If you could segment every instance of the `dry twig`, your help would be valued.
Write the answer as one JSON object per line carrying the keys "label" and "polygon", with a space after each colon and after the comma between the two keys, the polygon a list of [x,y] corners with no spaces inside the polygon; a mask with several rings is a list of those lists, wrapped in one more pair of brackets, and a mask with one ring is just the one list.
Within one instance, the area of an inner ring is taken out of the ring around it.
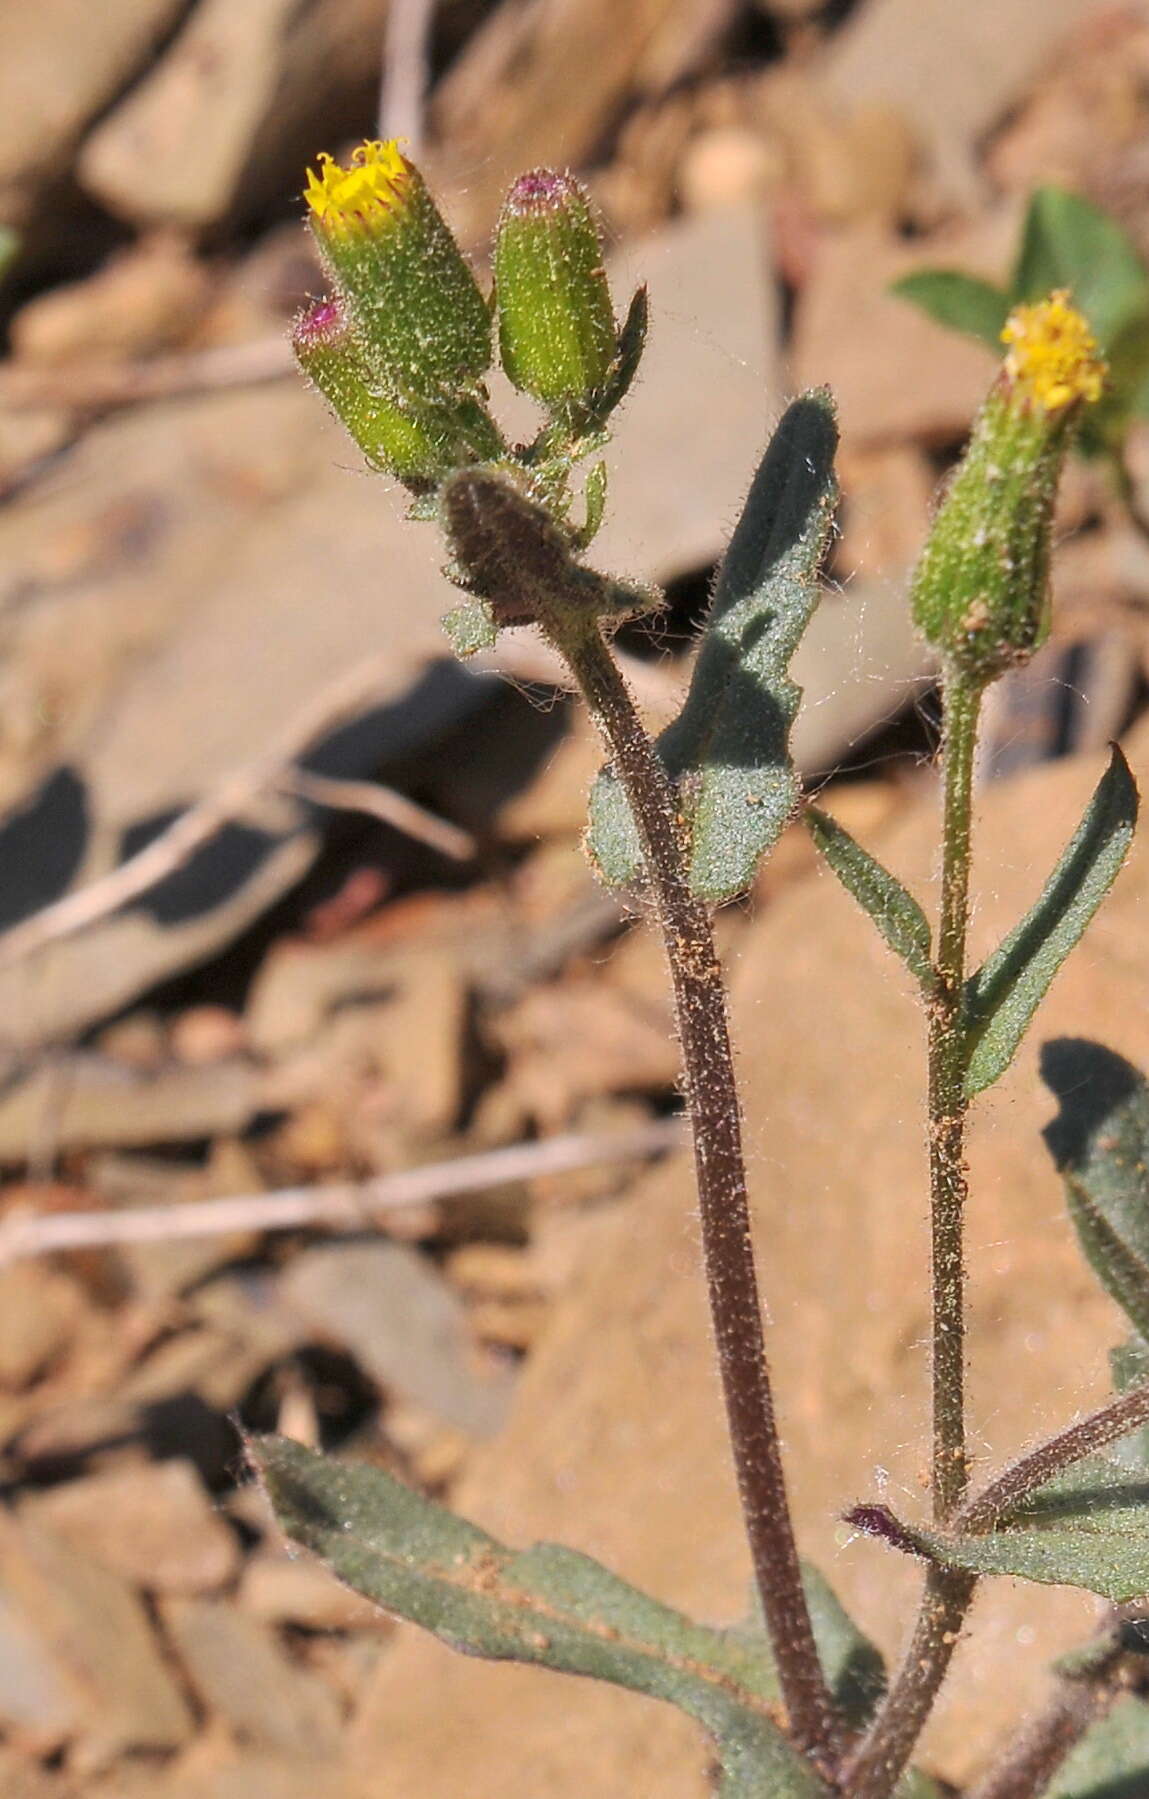
{"label": "dry twig", "polygon": [[379,136],[386,138],[400,138],[413,158],[418,158],[423,149],[426,97],[429,79],[429,42],[436,0],[391,0],[386,19],[378,121]]}
{"label": "dry twig", "polygon": [[286,1189],[267,1193],[102,1212],[40,1214],[12,1211],[0,1223],[0,1266],[45,1253],[126,1243],[162,1242],[243,1231],[261,1232],[317,1226],[337,1230],[362,1229],[383,1214],[475,1193],[502,1184],[619,1162],[645,1160],[677,1148],[684,1140],[681,1121],[670,1118],[633,1131],[592,1135],[566,1134],[412,1169],[360,1183]]}

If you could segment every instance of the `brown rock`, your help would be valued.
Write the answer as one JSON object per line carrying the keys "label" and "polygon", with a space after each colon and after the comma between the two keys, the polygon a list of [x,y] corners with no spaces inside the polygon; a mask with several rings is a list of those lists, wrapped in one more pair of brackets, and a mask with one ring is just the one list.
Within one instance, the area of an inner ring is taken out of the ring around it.
{"label": "brown rock", "polygon": [[114,1469],[64,1483],[22,1502],[21,1515],[47,1527],[76,1549],[135,1584],[157,1592],[195,1594],[214,1589],[229,1580],[239,1562],[238,1543],[233,1533],[214,1511],[191,1463],[179,1459]]}
{"label": "brown rock", "polygon": [[73,1740],[73,1768],[96,1767],[127,1749],[173,1749],[191,1734],[192,1720],[183,1699],[164,1662],[141,1601],[124,1581],[37,1525],[0,1519],[0,1589],[6,1605],[23,1617],[52,1656],[71,1692],[74,1710],[66,1731]]}
{"label": "brown rock", "polygon": [[506,1374],[481,1374],[471,1367],[464,1307],[427,1258],[402,1243],[333,1243],[305,1250],[291,1262],[280,1283],[281,1300],[292,1314],[323,1339],[347,1348],[368,1376],[386,1391],[414,1400],[446,1422],[476,1436],[490,1435],[503,1419],[511,1392]]}
{"label": "brown rock", "polygon": [[959,239],[944,248],[931,242],[929,252],[904,250],[873,225],[859,225],[822,240],[811,279],[799,297],[792,350],[795,386],[830,385],[838,405],[843,435],[847,443],[913,439],[925,445],[951,445],[963,437],[993,375],[997,360],[988,349],[931,321],[915,307],[887,291],[894,278],[925,266],[955,266],[1000,279],[1001,267],[986,271]]}
{"label": "brown rock", "polygon": [[83,281],[58,286],[26,303],[13,318],[11,333],[14,354],[25,362],[58,367],[79,358],[144,356],[181,342],[205,308],[212,285],[206,266],[193,258],[181,238],[161,234],[109,261],[98,273]]}
{"label": "brown rock", "polygon": [[200,0],[180,36],[150,76],[90,135],[78,164],[84,185],[112,211],[138,223],[172,222],[194,227],[210,224],[228,210],[239,177],[249,157],[252,140],[274,92],[279,46],[295,0],[250,0],[238,9],[225,0]]}
{"label": "brown rock", "polygon": [[929,527],[931,503],[936,485],[934,474],[924,453],[914,445],[892,444],[868,450],[843,453],[837,470],[844,497],[842,534],[834,548],[835,579],[845,582],[854,577],[894,576],[899,582],[918,557]]}
{"label": "brown rock", "polygon": [[16,1263],[0,1270],[0,1387],[18,1390],[62,1354],[71,1341],[85,1301],[74,1280],[39,1263]]}
{"label": "brown rock", "polygon": [[[897,1655],[921,1580],[914,1567],[873,1543],[849,1542],[837,1520],[849,1497],[884,1493],[917,1513],[926,1463],[926,1244],[920,1014],[900,972],[861,913],[825,871],[781,894],[744,946],[733,1013],[742,1062],[760,1262],[801,1539],[888,1654]],[[526,1372],[518,1406],[499,1442],[477,1458],[456,1497],[458,1509],[515,1544],[559,1537],[672,1602],[710,1621],[742,1616],[748,1578],[698,1273],[695,1201],[687,1165],[652,1176],[638,1198],[609,1219]],[[1046,1003],[1034,1035],[997,1093],[978,1105],[971,1147],[973,1198],[970,1222],[973,1431],[981,1473],[1105,1394],[1107,1346],[1123,1335],[1121,1322],[1080,1258],[1040,1132],[1052,1109],[1035,1071],[1035,1044],[1059,1032],[1098,1036],[1143,1066],[1149,1064],[1149,977],[1137,944],[1149,895],[1149,854],[1142,845]],[[659,1793],[660,1799],[702,1799],[706,1753],[691,1727],[628,1696],[535,1673],[471,1663],[412,1631],[379,1671],[355,1733],[363,1795],[401,1799],[412,1793],[525,1791],[555,1799]],[[975,1774],[993,1740],[1044,1692],[1047,1656],[1091,1630],[1094,1604],[1069,1590],[1019,1588],[988,1583],[923,1759],[960,1782]],[[975,950],[983,955],[1028,903],[1069,834],[1099,768],[1088,762],[1051,766],[992,792],[979,809]],[[877,847],[919,893],[934,879],[936,805],[931,797]],[[1143,730],[1131,749],[1143,772],[1149,744]]]}
{"label": "brown rock", "polygon": [[570,1124],[572,1112],[587,1098],[618,1092],[661,1092],[674,1087],[678,1076],[677,1050],[657,1009],[651,1016],[595,979],[574,979],[528,993],[518,1005],[495,1021],[498,1043],[511,1062],[514,1087],[539,1122],[553,1131]]}
{"label": "brown rock", "polygon": [[200,1068],[169,1068],[145,1079],[97,1055],[79,1053],[51,1066],[44,1066],[22,1083],[8,1089],[0,1103],[0,1160],[10,1163],[26,1160],[46,1118],[51,1117],[54,1142],[59,1150],[78,1147],[126,1147],[202,1138],[237,1130],[247,1123],[258,1104],[257,1077],[250,1063],[235,1059]]}
{"label": "brown rock", "polygon": [[[578,166],[586,161],[628,94],[665,89],[723,32],[732,10],[727,0],[639,0],[618,11],[606,0],[541,0],[541,4],[489,14],[435,93],[436,136],[449,148],[451,169],[459,174],[458,221],[468,241],[475,242],[489,231],[508,183],[523,169],[536,163]],[[607,37],[612,51],[608,58],[598,53]],[[581,71],[578,81],[569,80],[572,68]]]}
{"label": "brown rock", "polygon": [[724,126],[704,131],[692,139],[680,163],[677,180],[678,191],[684,206],[692,211],[755,201],[780,180],[784,172],[784,163],[777,148],[760,135],[744,127]]}
{"label": "brown rock", "polygon": [[172,1025],[169,1036],[171,1052],[184,1065],[196,1067],[211,1065],[242,1053],[246,1046],[246,1035],[243,1022],[235,1011],[219,1005],[204,1004],[188,1008],[177,1016]]}
{"label": "brown rock", "polygon": [[972,156],[985,135],[1017,101],[1069,30],[1093,10],[1093,0],[1048,0],[1038,9],[1028,0],[971,0],[960,7],[927,8],[915,0],[870,0],[831,38],[821,72],[830,93],[844,111],[881,104],[900,114],[929,149],[939,182],[952,195],[968,199],[977,191]]}
{"label": "brown rock", "polygon": [[163,1622],[201,1699],[228,1722],[240,1739],[254,1746],[311,1760],[333,1755],[339,1732],[339,1709],[333,1696],[320,1681],[294,1666],[280,1647],[273,1632],[248,1613],[221,1599],[169,1599],[161,1607]]}
{"label": "brown rock", "polygon": [[20,225],[32,214],[41,180],[60,171],[79,131],[110,100],[136,67],[145,61],[179,9],[180,0],[110,0],[96,10],[84,0],[51,0],[34,8],[11,6],[0,11],[0,69],[6,70],[5,103],[0,113],[0,217]]}
{"label": "brown rock", "polygon": [[369,1630],[385,1633],[393,1628],[391,1619],[378,1608],[343,1585],[318,1562],[296,1556],[264,1553],[248,1560],[236,1602],[266,1625],[288,1624],[315,1631],[334,1632]]}

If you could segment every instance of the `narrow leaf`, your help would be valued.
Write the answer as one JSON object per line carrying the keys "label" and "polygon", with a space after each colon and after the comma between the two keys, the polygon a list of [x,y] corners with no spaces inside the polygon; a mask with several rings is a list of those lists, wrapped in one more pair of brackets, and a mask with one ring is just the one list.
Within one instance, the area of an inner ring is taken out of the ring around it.
{"label": "narrow leaf", "polygon": [[890,292],[914,304],[939,324],[968,334],[1000,353],[1001,333],[1010,309],[1010,297],[1005,291],[986,281],[955,270],[922,268],[891,283]]}
{"label": "narrow leaf", "polygon": [[[691,834],[690,881],[695,894],[714,904],[732,898],[749,887],[759,860],[771,848],[797,805],[799,786],[789,753],[789,735],[801,693],[786,671],[818,599],[818,571],[831,528],[837,493],[832,466],[838,436],[833,406],[827,391],[816,389],[789,405],[761,462],[721,569],[684,710],[659,739],[658,751],[678,789]],[[609,769],[600,777],[592,796],[588,846],[602,876],[612,884],[632,884],[641,877],[641,851],[625,801]]]}
{"label": "narrow leaf", "polygon": [[930,926],[924,912],[896,877],[859,845],[845,828],[818,807],[808,806],[803,815],[817,847],[843,885],[869,915],[889,948],[899,956],[925,989],[933,985]]}
{"label": "narrow leaf", "polygon": [[286,1534],[319,1556],[342,1581],[398,1616],[420,1625],[460,1651],[491,1659],[517,1661],[596,1678],[674,1703],[702,1724],[714,1738],[723,1770],[724,1799],[826,1799],[826,1788],[787,1743],[776,1723],[777,1691],[772,1665],[737,1634],[708,1630],[636,1590],[587,1557],[557,1545],[541,1544],[519,1554],[375,1468],[345,1464],[319,1456],[286,1439],[263,1437],[249,1443],[249,1454]]}
{"label": "narrow leaf", "polygon": [[640,365],[647,337],[649,308],[647,290],[644,285],[635,290],[619,335],[614,356],[601,390],[592,401],[588,411],[600,424],[604,424],[627,395]]}
{"label": "narrow leaf", "polygon": [[1149,311],[1149,276],[1130,239],[1112,218],[1078,194],[1050,186],[1036,189],[1030,204],[1013,281],[1013,300],[1030,301],[1041,299],[1054,289],[1070,288],[1075,304],[1086,314],[1102,347],[1108,349],[1136,314]]}
{"label": "narrow leaf", "polygon": [[1044,1799],[1143,1799],[1149,1791],[1149,1703],[1130,1694],[1120,1700],[1104,1718],[1094,1724],[1066,1758],[1050,1786],[1045,1791]]}
{"label": "narrow leaf", "polygon": [[[1149,1378],[1149,1344],[1139,1337],[1135,1337],[1109,1351],[1109,1361],[1115,1391],[1120,1395],[1142,1386]],[[1125,1469],[1149,1474],[1149,1424],[1114,1445],[1110,1453]]]}
{"label": "narrow leaf", "polygon": [[904,1551],[946,1566],[981,1575],[1007,1575],[1040,1583],[1083,1588],[1119,1604],[1149,1593],[1149,1478],[1142,1472],[1131,1473],[1107,1454],[1087,1458],[1030,1495],[989,1532],[959,1535],[906,1525],[882,1507],[858,1507],[849,1516],[853,1523]]}
{"label": "narrow leaf", "polygon": [[1138,805],[1137,789],[1125,758],[1114,745],[1109,766],[1098,785],[1080,825],[1053,872],[1038,901],[966,985],[964,1006],[967,1052],[966,1093],[971,1097],[993,1084],[1008,1067],[1035,1012],[1063,961],[1077,944],[1120,869],[1132,840]]}
{"label": "narrow leaf", "polygon": [[1069,1208],[1086,1256],[1105,1287],[1129,1317],[1139,1337],[1149,1342],[1149,1088],[1139,1070],[1107,1048],[1084,1040],[1062,1039],[1043,1046],[1040,1074],[1059,1101],[1060,1110],[1043,1134],[1064,1181]]}

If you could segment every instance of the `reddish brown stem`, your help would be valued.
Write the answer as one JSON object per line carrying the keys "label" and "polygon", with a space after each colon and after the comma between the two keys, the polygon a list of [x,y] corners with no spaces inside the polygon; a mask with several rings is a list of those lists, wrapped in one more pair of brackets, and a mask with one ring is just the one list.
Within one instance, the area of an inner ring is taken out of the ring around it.
{"label": "reddish brown stem", "polygon": [[787,1494],[765,1351],[741,1139],[741,1118],[727,1021],[724,984],[708,912],[690,890],[684,871],[684,848],[671,787],[597,625],[574,624],[547,620],[549,634],[570,664],[603,737],[635,819],[671,973],[694,1146],[708,1294],[739,1491],[755,1573],[793,1739],[825,1772],[831,1772],[840,1729],[820,1665],[803,1587]]}

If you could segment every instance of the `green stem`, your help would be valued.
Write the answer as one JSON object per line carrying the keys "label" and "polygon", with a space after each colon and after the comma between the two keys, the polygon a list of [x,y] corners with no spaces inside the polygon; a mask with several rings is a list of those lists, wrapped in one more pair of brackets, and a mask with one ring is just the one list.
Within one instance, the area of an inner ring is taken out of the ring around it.
{"label": "green stem", "polygon": [[793,1739],[827,1774],[832,1771],[840,1729],[819,1660],[801,1578],[764,1346],[741,1138],[741,1118],[727,1021],[724,984],[707,909],[690,891],[684,871],[684,849],[673,791],[596,622],[573,621],[557,612],[543,621],[548,635],[569,663],[602,735],[635,819],[671,973],[694,1146],[707,1288],[740,1498],[758,1587]]}
{"label": "green stem", "polygon": [[982,688],[951,670],[945,683],[943,857],[936,971],[939,984],[929,1006],[929,1057],[928,1110],[933,1310],[932,1401],[933,1412],[932,1498],[935,1523],[944,1524],[962,1500],[968,1481],[965,1421],[964,1220],[967,1186],[964,1144],[967,1099],[965,1093],[965,1048],[962,1013],[969,903],[973,767]]}
{"label": "green stem", "polygon": [[[962,1016],[969,900],[973,774],[979,712],[984,685],[950,668],[944,681],[945,702],[941,898],[935,970],[936,988],[928,1003],[928,1138],[931,1215],[932,1358],[932,1502],[935,1523],[945,1525],[961,1503],[969,1483],[965,1420],[964,1215],[967,1192],[965,1156],[965,1047]],[[870,1730],[844,1771],[845,1792],[853,1799],[888,1799],[907,1763],[945,1677],[976,1583],[970,1575],[933,1567],[928,1574],[915,1633],[902,1666]]]}

